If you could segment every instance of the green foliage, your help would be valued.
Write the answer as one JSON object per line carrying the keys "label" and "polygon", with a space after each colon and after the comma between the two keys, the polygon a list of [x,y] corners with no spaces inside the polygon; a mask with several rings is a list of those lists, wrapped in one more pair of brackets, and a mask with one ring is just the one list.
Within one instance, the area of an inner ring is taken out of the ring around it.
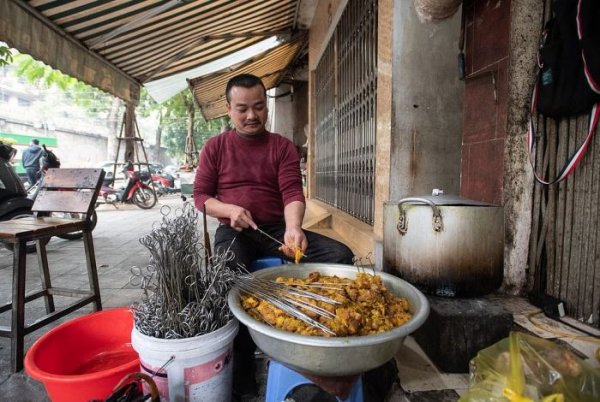
{"label": "green foliage", "polygon": [[139,116],[146,117],[150,116],[154,112],[158,111],[159,113],[164,108],[163,104],[158,104],[148,93],[146,89],[142,86],[140,93],[140,97],[138,107],[136,108],[136,112]]}
{"label": "green foliage", "polygon": [[[163,133],[162,138],[162,142],[168,149],[171,156],[183,161],[185,157],[184,153],[187,134],[187,116],[165,118],[162,123]],[[223,124],[223,119],[215,119],[207,122],[197,113],[194,122],[194,139],[198,150],[200,150],[206,141],[219,133]]]}
{"label": "green foliage", "polygon": [[112,96],[96,88],[86,84],[51,67],[25,54],[16,54],[14,57],[15,73],[18,77],[22,77],[31,84],[44,88],[56,87],[63,91],[67,99],[84,108],[91,116],[106,115],[109,113],[112,101]]}
{"label": "green foliage", "polygon": [[140,98],[140,106],[137,111],[142,115],[148,115],[153,112],[158,112],[162,133],[162,144],[168,148],[169,155],[183,161],[185,158],[185,146],[188,133],[187,126],[190,113],[194,115],[193,135],[198,151],[203,145],[207,139],[219,133],[224,122],[223,119],[216,119],[209,121],[205,121],[194,102],[190,91],[184,91],[164,102],[160,104],[153,101],[143,88]]}
{"label": "green foliage", "polygon": [[13,58],[11,50],[8,46],[4,45],[0,45],[0,67],[10,64],[13,62]]}
{"label": "green foliage", "polygon": [[[148,94],[146,90],[142,88],[139,105],[136,112],[139,116],[146,117],[157,112],[162,132],[162,144],[167,146],[170,155],[184,161],[184,156],[187,133],[187,121],[191,114],[194,118],[193,133],[197,148],[199,150],[207,139],[219,133],[224,123],[224,119],[217,119],[207,122],[201,116],[193,100],[192,93],[186,90],[166,101],[161,104],[156,103]],[[24,54],[16,54],[14,58],[15,70],[16,75],[25,79],[32,84],[47,88],[56,87],[62,90],[67,98],[83,108],[93,117],[105,116],[109,114],[112,101],[112,96],[48,66]],[[2,50],[0,46],[0,61],[2,58]]]}

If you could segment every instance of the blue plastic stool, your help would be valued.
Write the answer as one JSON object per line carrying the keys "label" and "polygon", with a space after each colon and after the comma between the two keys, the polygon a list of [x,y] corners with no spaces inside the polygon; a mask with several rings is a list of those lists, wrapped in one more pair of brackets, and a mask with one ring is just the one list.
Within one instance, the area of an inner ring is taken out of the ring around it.
{"label": "blue plastic stool", "polygon": [[[267,385],[265,402],[283,402],[290,393],[298,386],[306,384],[313,384],[311,381],[295,371],[288,368],[282,364],[274,360],[270,360],[269,364]],[[336,398],[339,402],[363,402],[363,389],[362,376],[360,376],[354,385],[348,398],[344,400]]]}
{"label": "blue plastic stool", "polygon": [[268,257],[264,258],[258,259],[252,262],[248,268],[248,272],[254,272],[261,269],[269,267],[277,266],[287,264],[287,261],[279,257]]}
{"label": "blue plastic stool", "polygon": [[[293,391],[297,386],[314,383],[300,374],[286,367],[280,363],[274,360],[270,360],[269,364],[267,384],[266,402],[283,402],[289,393]],[[283,265],[289,262],[279,257],[268,257],[256,260],[251,263],[248,270],[252,272],[269,267]],[[341,402],[363,402],[363,392],[362,375],[355,383],[348,398],[344,400],[336,399]]]}

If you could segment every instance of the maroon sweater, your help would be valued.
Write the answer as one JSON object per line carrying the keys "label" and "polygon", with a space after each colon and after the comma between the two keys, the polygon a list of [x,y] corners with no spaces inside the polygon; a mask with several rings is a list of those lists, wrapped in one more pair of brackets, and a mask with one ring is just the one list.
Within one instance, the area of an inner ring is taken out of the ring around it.
{"label": "maroon sweater", "polygon": [[[216,198],[222,202],[240,206],[250,211],[254,220],[258,225],[284,222],[284,207],[291,202],[296,201],[306,202],[303,193],[298,153],[292,142],[278,134],[268,133],[254,137],[241,137],[233,129],[208,140],[202,148],[194,184],[194,204],[201,212],[205,202],[210,198]],[[229,219],[219,218],[220,222],[229,224]]]}

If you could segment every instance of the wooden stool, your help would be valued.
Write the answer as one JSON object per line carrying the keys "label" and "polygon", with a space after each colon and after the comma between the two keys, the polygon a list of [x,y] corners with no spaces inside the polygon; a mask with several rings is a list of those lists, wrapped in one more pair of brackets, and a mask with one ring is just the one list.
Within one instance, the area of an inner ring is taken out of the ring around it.
{"label": "wooden stool", "polygon": [[[102,310],[95,256],[89,217],[93,211],[104,174],[103,169],[48,169],[32,209],[38,215],[9,221],[0,222],[0,241],[11,243],[14,251],[13,262],[13,289],[12,302],[0,307],[0,313],[12,310],[12,323],[10,327],[0,327],[0,337],[11,337],[11,368],[13,372],[19,371],[23,368],[24,346],[24,336],[88,304],[94,303],[95,311]],[[50,280],[47,255],[45,246],[50,237],[69,233],[82,230],[86,262],[90,287],[89,291],[53,287]],[[36,241],[38,261],[41,277],[42,289],[25,295],[26,271],[26,244],[31,241]],[[47,314],[29,325],[25,324],[25,304],[43,296]],[[79,299],[57,312],[55,308],[54,295],[74,297]],[[62,213],[60,218],[56,217],[57,213]]]}

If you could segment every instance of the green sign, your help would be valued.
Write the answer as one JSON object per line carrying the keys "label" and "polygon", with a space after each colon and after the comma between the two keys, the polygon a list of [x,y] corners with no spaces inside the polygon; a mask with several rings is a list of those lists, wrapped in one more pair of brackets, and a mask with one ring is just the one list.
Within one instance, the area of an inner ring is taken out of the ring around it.
{"label": "green sign", "polygon": [[0,139],[5,138],[12,139],[16,141],[16,145],[29,145],[32,139],[37,138],[40,142],[40,144],[44,144],[49,147],[57,147],[57,139],[54,137],[45,137],[36,135],[22,134],[8,133],[0,132]]}
{"label": "green sign", "polygon": [[25,170],[21,163],[21,156],[24,149],[30,144],[32,139],[37,138],[41,144],[39,145],[44,144],[48,147],[53,148],[57,147],[58,143],[56,137],[47,137],[36,135],[22,134],[8,133],[0,132],[0,140],[5,139],[14,140],[10,141],[10,145],[17,149],[18,151],[16,158],[13,161],[13,166],[18,174],[26,174]]}

